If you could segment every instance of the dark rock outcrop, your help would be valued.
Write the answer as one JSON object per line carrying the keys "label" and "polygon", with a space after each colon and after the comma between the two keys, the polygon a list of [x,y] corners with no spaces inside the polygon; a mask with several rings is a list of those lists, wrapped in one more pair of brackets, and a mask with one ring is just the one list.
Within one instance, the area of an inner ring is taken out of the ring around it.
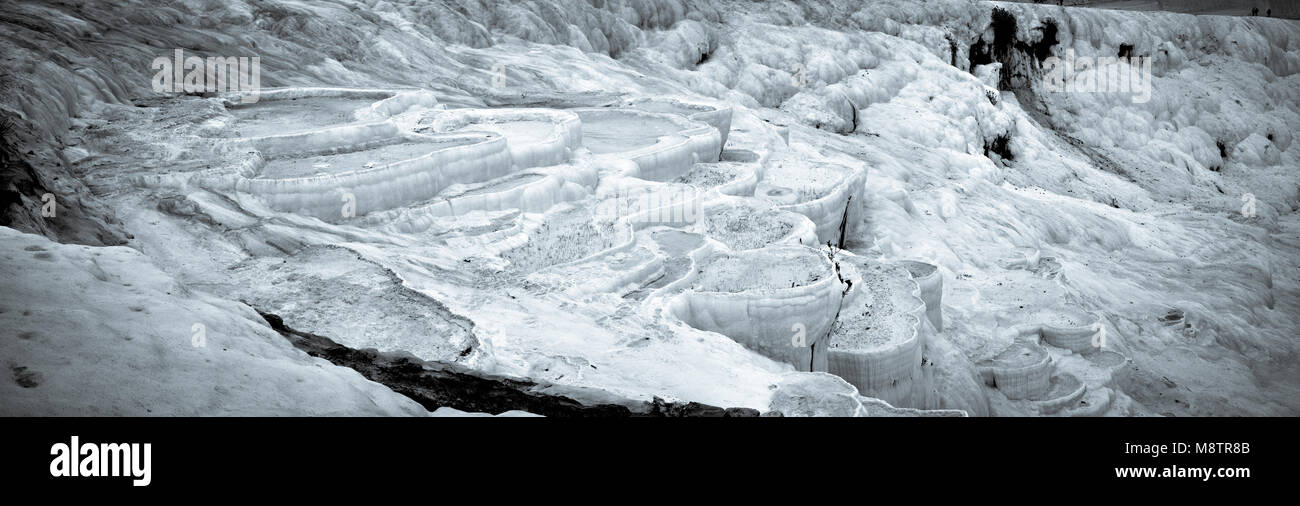
{"label": "dark rock outcrop", "polygon": [[[693,402],[679,403],[656,398],[648,402],[622,398],[594,389],[557,385],[484,373],[458,364],[426,361],[402,352],[382,352],[372,349],[353,349],[335,342],[324,336],[298,331],[288,327],[278,315],[258,311],[270,326],[289,340],[296,347],[312,356],[323,358],[336,365],[352,368],[366,377],[416,401],[431,411],[444,406],[468,412],[500,413],[513,410],[518,410],[551,417],[754,417],[760,414],[757,410],[748,408],[723,408]],[[588,402],[581,402],[573,397],[581,398]]]}
{"label": "dark rock outcrop", "polygon": [[[67,162],[59,155],[55,145],[40,140],[43,133],[38,126],[8,111],[0,111],[0,226],[6,226],[27,232],[40,234],[59,242],[100,246],[125,245],[128,236],[124,231],[111,210],[91,194],[84,184],[69,171]],[[52,215],[45,214],[42,208],[48,204],[52,207]],[[54,198],[48,202],[43,197],[48,194]]]}

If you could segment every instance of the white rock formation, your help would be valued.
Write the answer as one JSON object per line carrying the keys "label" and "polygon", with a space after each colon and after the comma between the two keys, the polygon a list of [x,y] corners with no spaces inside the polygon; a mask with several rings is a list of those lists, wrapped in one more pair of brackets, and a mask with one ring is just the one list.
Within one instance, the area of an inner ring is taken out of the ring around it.
{"label": "white rock formation", "polygon": [[840,275],[851,283],[829,335],[828,372],[846,379],[865,395],[883,400],[898,406],[911,406],[915,381],[921,377],[922,352],[928,327],[921,326],[926,304],[918,297],[919,291],[906,269],[898,266],[884,265],[858,257],[839,256]]}
{"label": "white rock formation", "polygon": [[[1300,126],[1300,26],[1293,20],[1105,10],[969,0],[764,2],[655,0],[642,2],[416,3],[177,2],[163,13],[147,2],[129,0],[109,6],[12,2],[0,24],[0,45],[15,64],[0,95],[11,196],[4,223],[69,242],[126,244],[139,254],[108,248],[120,271],[169,281],[134,286],[169,323],[200,313],[218,324],[247,331],[219,361],[219,392],[174,368],[141,366],[143,338],[162,324],[119,305],[133,302],[131,287],[45,285],[22,269],[95,279],[94,255],[76,248],[23,242],[76,259],[56,266],[13,249],[16,300],[41,300],[127,318],[104,318],[129,345],[95,360],[97,327],[75,320],[60,339],[8,339],[5,356],[19,357],[1,405],[20,413],[138,413],[166,403],[177,413],[424,414],[384,389],[295,354],[238,304],[249,282],[282,283],[284,291],[256,290],[256,304],[275,305],[288,321],[346,341],[462,361],[478,369],[646,399],[656,396],[803,415],[922,414],[911,410],[961,410],[972,415],[1291,415],[1300,410],[1300,378],[1292,364],[1300,318],[1295,132]],[[256,104],[202,92],[154,93],[147,65],[159,38],[208,51],[211,31],[235,33],[219,48],[278,62]],[[1087,83],[1086,65],[1055,71],[1048,58],[1120,58],[1127,70],[1150,68],[1149,89],[1057,92],[1046,85],[1056,77]],[[435,314],[472,325],[473,340],[453,329],[421,344],[396,334],[432,321],[402,324],[382,310],[401,292],[437,302]],[[912,274],[877,282],[827,258],[826,244]],[[103,373],[139,389],[114,393],[95,385],[61,386],[54,351],[77,358],[68,377]],[[899,297],[914,302],[879,317],[900,325],[873,345],[860,311]],[[381,284],[348,267],[353,258],[387,274]],[[41,212],[46,192],[57,199],[58,217]],[[146,389],[154,371],[178,382]],[[460,359],[453,335],[476,344]],[[324,385],[308,392],[282,375]],[[849,330],[837,355],[834,326]],[[217,27],[196,30],[191,19],[210,20]],[[321,261],[320,250],[347,260]]]}
{"label": "white rock formation", "polygon": [[5,260],[0,265],[5,280],[24,291],[5,290],[0,309],[3,332],[0,347],[9,381],[0,382],[0,415],[9,416],[354,416],[425,415],[426,411],[413,401],[350,370],[304,354],[279,336],[248,306],[191,289],[153,265],[142,253],[128,247],[95,247],[59,244],[40,236],[0,227],[0,244]]}
{"label": "white rock formation", "polygon": [[835,319],[844,289],[829,260],[814,249],[796,246],[770,248],[731,253],[716,253],[702,259],[689,276],[680,281],[688,288],[670,302],[668,308],[678,319],[698,329],[717,332],[732,338],[765,355],[791,364],[801,371],[826,371],[826,335]]}

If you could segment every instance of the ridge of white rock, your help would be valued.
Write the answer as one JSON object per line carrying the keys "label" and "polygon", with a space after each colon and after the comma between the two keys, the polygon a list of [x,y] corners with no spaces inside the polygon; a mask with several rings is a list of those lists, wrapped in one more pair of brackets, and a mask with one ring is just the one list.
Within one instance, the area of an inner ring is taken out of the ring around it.
{"label": "ridge of white rock", "polygon": [[[428,413],[412,400],[366,379],[354,371],[302,353],[273,331],[254,310],[245,305],[191,289],[156,267],[141,253],[128,247],[97,247],[62,244],[0,226],[0,248],[5,258],[0,265],[6,283],[24,287],[23,293],[5,289],[0,309],[4,337],[0,342],[5,371],[14,381],[0,382],[0,413],[6,416],[421,416]],[[66,306],[72,296],[80,303],[73,310]]]}
{"label": "ridge of white rock", "polygon": [[912,260],[906,260],[898,263],[908,270],[912,278],[918,285],[920,296],[926,305],[926,316],[935,330],[943,331],[942,295],[943,291],[943,274],[936,266],[928,263]]}

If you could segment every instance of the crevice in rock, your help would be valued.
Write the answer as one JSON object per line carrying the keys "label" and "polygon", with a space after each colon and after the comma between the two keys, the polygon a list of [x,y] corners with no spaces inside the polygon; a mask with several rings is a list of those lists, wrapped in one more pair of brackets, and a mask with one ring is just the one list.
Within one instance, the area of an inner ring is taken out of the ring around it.
{"label": "crevice in rock", "polygon": [[[483,412],[495,414],[516,410],[552,417],[751,417],[761,415],[757,410],[749,408],[722,408],[694,402],[670,402],[656,397],[650,402],[619,398],[609,393],[581,387],[563,386],[484,373],[458,364],[426,361],[405,353],[349,348],[323,336],[295,330],[287,326],[278,315],[258,311],[268,325],[287,339],[297,348],[314,357],[322,358],[336,365],[353,369],[365,377],[412,399],[431,411],[445,406],[468,412]],[[547,392],[552,389],[570,391],[608,399],[613,402],[585,404],[570,397]]]}
{"label": "crevice in rock", "polygon": [[852,128],[851,132],[856,132],[858,128],[859,124],[859,111],[857,106],[850,99],[848,102],[852,111]]}
{"label": "crevice in rock", "polygon": [[1117,53],[1117,57],[1125,59],[1133,57],[1134,48],[1134,44],[1121,43]]}
{"label": "crevice in rock", "polygon": [[1052,47],[1059,43],[1058,36],[1059,27],[1053,19],[1045,19],[1042,24],[1033,29],[1042,33],[1037,42],[1024,41],[1016,39],[1017,21],[1013,14],[1004,9],[995,7],[992,12],[990,25],[993,31],[993,42],[985,41],[982,36],[969,47],[969,72],[974,74],[976,66],[998,62],[1002,64],[998,86],[998,90],[1031,90],[1027,83],[1041,72],[1041,63],[1050,56]]}
{"label": "crevice in rock", "polygon": [[945,39],[948,43],[950,51],[950,65],[956,67],[957,63],[958,47],[956,41],[953,39],[951,34],[945,34]]}
{"label": "crevice in rock", "polygon": [[844,249],[845,245],[846,231],[849,214],[849,209],[851,204],[852,196],[851,194],[846,201],[839,230],[839,237],[837,245],[838,249]]}
{"label": "crevice in rock", "polygon": [[994,138],[992,141],[986,141],[983,150],[986,157],[991,153],[998,154],[1004,161],[1013,161],[1015,158],[1009,147],[1010,137],[1010,133],[1003,133]]}

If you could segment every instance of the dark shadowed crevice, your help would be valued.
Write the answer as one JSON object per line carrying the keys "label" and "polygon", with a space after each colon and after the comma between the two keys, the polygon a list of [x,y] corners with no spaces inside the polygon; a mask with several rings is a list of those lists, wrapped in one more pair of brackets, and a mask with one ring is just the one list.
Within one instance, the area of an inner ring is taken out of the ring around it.
{"label": "dark shadowed crevice", "polygon": [[982,38],[971,45],[969,49],[969,63],[968,72],[974,74],[976,67],[994,62],[991,52],[991,47],[984,42]]}
{"label": "dark shadowed crevice", "polygon": [[1001,8],[994,8],[991,17],[991,25],[994,35],[993,48],[995,55],[1000,57],[1008,54],[1014,41],[1017,28],[1017,22],[1013,14]]}
{"label": "dark shadowed crevice", "polygon": [[1134,45],[1125,43],[1122,43],[1119,47],[1117,55],[1120,58],[1132,58],[1134,50]]}
{"label": "dark shadowed crevice", "polygon": [[998,85],[999,90],[1029,90],[1027,83],[1041,72],[1041,63],[1051,55],[1052,48],[1059,43],[1059,27],[1053,19],[1045,19],[1040,26],[1034,28],[1040,35],[1036,42],[1016,39],[1018,23],[1013,14],[1003,8],[993,8],[990,24],[993,34],[993,41],[986,41],[982,36],[969,47],[969,63],[968,72],[973,74],[978,66],[997,62],[1002,64]]}
{"label": "dark shadowed crevice", "polygon": [[[326,337],[289,328],[278,315],[258,311],[270,327],[286,338],[298,349],[339,366],[353,369],[369,380],[374,381],[414,400],[430,411],[444,406],[464,411],[498,414],[515,410],[553,417],[748,417],[759,416],[759,411],[748,408],[723,408],[692,402],[685,403],[665,401],[657,397],[648,402],[621,398],[604,392],[489,374],[457,364],[426,361],[405,353],[382,352],[372,349],[354,349],[337,343]],[[581,392],[613,402],[585,404],[572,398],[552,393],[557,390]]]}
{"label": "dark shadowed crevice", "polygon": [[849,216],[849,209],[851,204],[852,196],[850,195],[846,201],[841,222],[839,229],[840,236],[837,245],[838,249],[844,249],[845,246],[846,232]]}
{"label": "dark shadowed crevice", "polygon": [[1040,63],[1048,58],[1051,54],[1051,49],[1060,42],[1058,38],[1058,26],[1054,20],[1049,18],[1044,20],[1042,25],[1036,29],[1042,32],[1040,40],[1035,43],[1029,44],[1036,59]]}
{"label": "dark shadowed crevice", "polygon": [[850,99],[849,101],[846,96],[846,100],[847,100],[852,112],[852,131],[857,131],[859,124],[859,111],[857,106]]}
{"label": "dark shadowed crevice", "polygon": [[1014,161],[1014,156],[1009,147],[1010,141],[1010,135],[1005,133],[996,137],[991,141],[986,141],[983,150],[986,157],[991,153],[999,155],[1003,160],[1010,161]]}
{"label": "dark shadowed crevice", "polygon": [[950,55],[950,65],[956,67],[957,65],[957,60],[958,50],[957,42],[953,39],[951,34],[945,34],[945,39],[949,45]]}

